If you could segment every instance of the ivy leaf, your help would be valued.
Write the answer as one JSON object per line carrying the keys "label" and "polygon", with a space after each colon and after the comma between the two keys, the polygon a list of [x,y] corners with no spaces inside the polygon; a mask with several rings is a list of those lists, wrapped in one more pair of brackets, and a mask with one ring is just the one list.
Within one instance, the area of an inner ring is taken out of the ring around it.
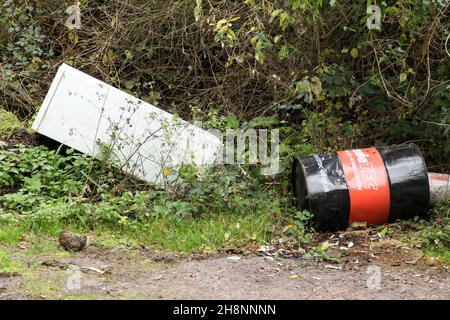
{"label": "ivy leaf", "polygon": [[277,35],[274,39],[274,43],[277,44],[282,37],[282,35]]}
{"label": "ivy leaf", "polygon": [[318,77],[314,76],[311,80],[310,83],[310,87],[312,92],[317,96],[319,96],[322,91],[322,85],[321,81]]}
{"label": "ivy leaf", "polygon": [[238,129],[240,124],[239,119],[234,115],[230,115],[226,117],[227,126],[232,129]]}
{"label": "ivy leaf", "polygon": [[126,81],[125,86],[126,89],[128,90],[132,90],[135,85],[136,84],[134,79],[132,80],[130,80]]}
{"label": "ivy leaf", "polygon": [[279,53],[279,59],[282,60],[286,59],[288,56],[288,47],[285,45],[283,45],[280,50]]}
{"label": "ivy leaf", "polygon": [[30,191],[34,191],[38,192],[41,190],[42,184],[39,175],[35,175],[29,178],[24,178],[24,184]]}
{"label": "ivy leaf", "polygon": [[295,88],[295,92],[298,93],[307,93],[311,92],[311,88],[310,83],[309,81],[305,79],[297,83]]}
{"label": "ivy leaf", "polygon": [[301,4],[301,1],[299,0],[295,0],[292,4],[292,10],[298,10],[296,9],[300,8]]}
{"label": "ivy leaf", "polygon": [[200,19],[202,16],[202,0],[196,0],[196,6],[194,10],[194,16],[196,21],[200,20]]}
{"label": "ivy leaf", "polygon": [[399,82],[402,83],[407,79],[407,73],[404,72],[400,74]]}

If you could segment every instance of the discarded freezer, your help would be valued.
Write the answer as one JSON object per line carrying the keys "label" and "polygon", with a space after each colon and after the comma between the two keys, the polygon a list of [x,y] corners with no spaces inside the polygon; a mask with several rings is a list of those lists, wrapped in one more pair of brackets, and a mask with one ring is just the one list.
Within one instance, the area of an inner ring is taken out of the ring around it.
{"label": "discarded freezer", "polygon": [[33,129],[39,133],[93,157],[110,161],[115,167],[144,180],[163,185],[178,181],[178,170],[183,163],[190,163],[199,167],[213,164],[222,147],[222,141],[212,134],[188,123],[177,117],[128,94],[67,65],[63,64],[59,69],[33,125]]}

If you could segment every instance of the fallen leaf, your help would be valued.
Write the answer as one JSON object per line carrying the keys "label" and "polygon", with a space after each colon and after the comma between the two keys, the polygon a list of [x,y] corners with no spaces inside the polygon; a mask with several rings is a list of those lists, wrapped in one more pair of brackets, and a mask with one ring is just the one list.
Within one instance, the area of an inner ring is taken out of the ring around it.
{"label": "fallen leaf", "polygon": [[320,247],[320,250],[325,251],[330,247],[330,245],[328,241],[326,241],[322,243]]}
{"label": "fallen leaf", "polygon": [[342,270],[342,266],[327,265],[325,265],[325,268],[333,269],[338,270]]}

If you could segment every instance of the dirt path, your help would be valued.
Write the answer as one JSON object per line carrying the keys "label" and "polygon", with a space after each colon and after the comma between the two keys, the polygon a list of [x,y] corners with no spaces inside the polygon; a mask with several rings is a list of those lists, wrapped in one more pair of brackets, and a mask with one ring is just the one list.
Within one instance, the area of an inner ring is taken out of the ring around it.
{"label": "dirt path", "polygon": [[341,264],[331,264],[300,259],[277,259],[267,256],[255,256],[224,255],[198,260],[180,258],[170,254],[158,254],[141,251],[136,255],[131,255],[115,250],[99,250],[95,248],[88,249],[71,257],[58,259],[54,256],[35,256],[27,262],[30,267],[30,273],[8,277],[0,277],[0,299],[34,298],[41,299],[59,298],[132,299],[450,299],[450,284],[448,270],[442,267],[404,264],[400,266],[393,266],[382,261],[378,263],[369,262],[359,263],[358,259],[349,260]]}

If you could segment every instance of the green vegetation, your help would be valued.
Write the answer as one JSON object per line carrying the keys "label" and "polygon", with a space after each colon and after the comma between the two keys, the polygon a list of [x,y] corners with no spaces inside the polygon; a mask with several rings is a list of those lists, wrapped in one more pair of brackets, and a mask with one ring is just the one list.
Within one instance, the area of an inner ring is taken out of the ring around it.
{"label": "green vegetation", "polygon": [[[414,141],[422,150],[429,166],[437,171],[450,172],[450,98],[449,5],[444,1],[391,0],[387,1],[258,0],[212,1],[193,0],[163,1],[116,0],[109,1],[81,0],[82,29],[69,31],[63,24],[69,2],[54,1],[2,0],[0,15],[0,100],[5,110],[11,110],[15,115],[0,109],[0,136],[8,135],[11,129],[32,118],[43,99],[60,63],[67,63],[187,120],[202,120],[206,128],[276,128],[280,130],[281,173],[274,177],[260,177],[257,167],[239,166],[218,167],[204,176],[187,166],[182,173],[189,188],[165,191],[134,180],[108,167],[106,163],[93,160],[72,151],[51,151],[44,147],[6,146],[0,141],[0,240],[2,244],[19,243],[23,234],[33,233],[54,236],[63,228],[110,237],[115,236],[161,248],[191,252],[263,243],[280,237],[295,245],[310,241],[310,231],[305,225],[310,214],[294,209],[289,188],[289,174],[292,158],[317,152],[373,145],[384,145]],[[441,206],[433,222],[415,222],[423,246],[436,254],[447,255],[449,230],[448,203]],[[382,13],[381,28],[368,30],[368,5],[378,5]]]}
{"label": "green vegetation", "polygon": [[447,249],[437,248],[433,248],[425,251],[425,256],[426,258],[436,260],[443,263],[448,266],[449,264],[450,266],[450,251]]}
{"label": "green vegetation", "polygon": [[70,228],[81,232],[118,233],[130,239],[151,246],[178,251],[211,251],[230,246],[244,246],[250,243],[267,242],[277,236],[284,236],[297,244],[308,241],[308,230],[303,226],[307,213],[295,213],[288,188],[271,183],[260,177],[255,170],[240,167],[216,168],[200,180],[193,168],[186,168],[181,172],[189,187],[183,190],[168,192],[124,177],[123,173],[104,170],[101,163],[69,150],[62,155],[43,147],[19,147],[0,150],[0,188],[8,188],[12,191],[0,196],[0,224],[0,238],[2,243],[18,243],[22,232],[31,231],[55,236],[63,228]]}
{"label": "green vegetation", "polygon": [[7,254],[2,250],[0,250],[0,274],[12,274],[17,272],[21,268],[20,263],[11,260]]}
{"label": "green vegetation", "polygon": [[[42,101],[58,65],[64,62],[189,120],[195,116],[206,121],[212,113],[246,122],[258,117],[275,117],[276,121],[270,125],[293,128],[282,137],[289,140],[292,148],[299,147],[306,142],[323,151],[373,145],[385,145],[413,141],[419,144],[430,166],[435,165],[444,171],[449,171],[450,143],[450,93],[449,4],[444,1],[399,0],[373,1],[276,0],[272,1],[248,0],[223,1],[181,0],[168,3],[159,1],[119,0],[107,1],[81,0],[81,30],[68,30],[63,24],[67,6],[58,1],[3,0],[0,21],[3,27],[0,33],[0,99],[7,110],[13,110],[29,120]],[[373,14],[366,12],[369,5],[378,5],[382,16],[380,28],[369,30],[366,24]],[[307,142],[298,132],[311,131]]]}
{"label": "green vegetation", "polygon": [[[0,277],[20,277],[21,294],[39,299],[88,299],[97,297],[61,290],[71,272],[68,266],[58,267],[65,259],[79,257],[77,253],[63,251],[58,245],[58,234],[64,229],[90,236],[90,249],[114,249],[135,268],[157,268],[157,262],[142,256],[143,252],[177,252],[183,254],[206,254],[218,252],[255,251],[264,244],[294,252],[306,249],[299,264],[312,257],[339,264],[356,259],[368,262],[374,243],[386,250],[388,258],[397,255],[397,247],[408,247],[400,261],[416,263],[410,252],[424,253],[420,263],[450,266],[450,201],[443,202],[430,211],[430,219],[405,221],[346,234],[347,239],[314,232],[308,225],[311,213],[295,209],[290,186],[291,163],[294,157],[355,147],[378,146],[409,142],[419,144],[430,170],[450,174],[450,1],[418,0],[208,0],[145,1],[137,0],[80,0],[82,29],[69,30],[65,25],[66,9],[75,1],[39,0],[0,0]],[[236,165],[218,166],[202,173],[190,166],[184,166],[180,172],[185,187],[167,190],[137,180],[110,166],[108,145],[104,146],[104,159],[96,160],[63,147],[55,151],[43,146],[16,145],[23,139],[11,135],[14,128],[28,128],[43,100],[60,63],[66,63],[188,121],[202,121],[205,129],[276,128],[280,133],[281,172],[274,177],[261,176],[259,166]],[[366,9],[377,4],[381,12],[380,28],[369,30],[366,23],[374,16]],[[362,258],[348,254],[353,247]]]}
{"label": "green vegetation", "polygon": [[450,200],[439,205],[433,209],[433,213],[431,221],[425,224],[425,227],[419,232],[419,237],[425,249],[425,257],[437,259],[447,265],[450,265]]}

